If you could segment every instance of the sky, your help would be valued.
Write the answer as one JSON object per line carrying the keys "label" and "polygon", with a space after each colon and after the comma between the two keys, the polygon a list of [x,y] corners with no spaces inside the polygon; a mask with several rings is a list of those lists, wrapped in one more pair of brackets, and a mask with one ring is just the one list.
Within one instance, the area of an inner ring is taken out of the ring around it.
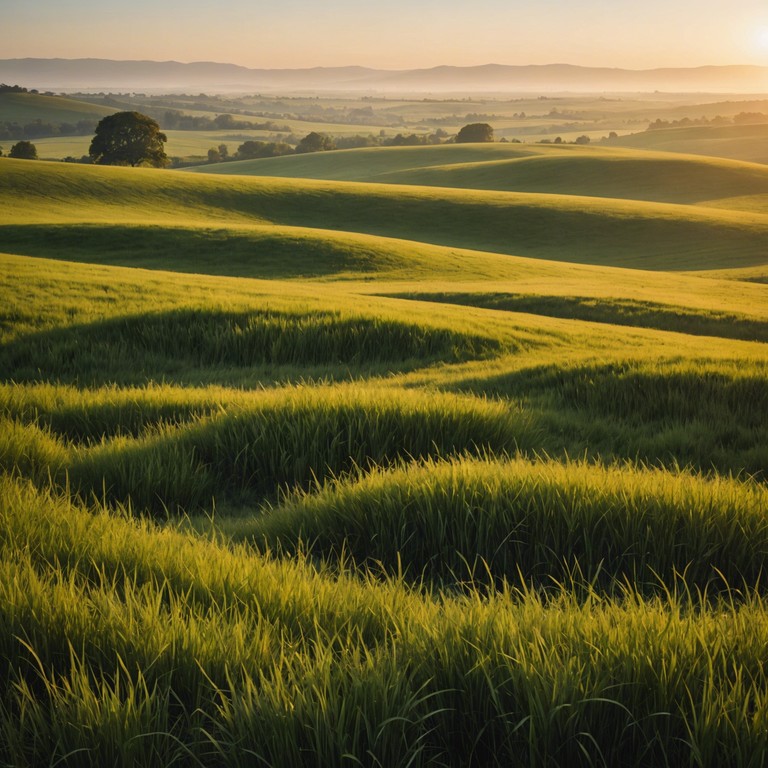
{"label": "sky", "polygon": [[0,58],[38,57],[135,59],[227,62],[255,68],[290,68],[357,65],[388,69],[405,69],[449,65],[570,63],[580,65],[644,69],[657,67],[738,64],[768,65],[768,0],[459,0],[273,0],[231,0],[217,7],[208,0],[138,0],[111,2],[107,0],[0,0]]}

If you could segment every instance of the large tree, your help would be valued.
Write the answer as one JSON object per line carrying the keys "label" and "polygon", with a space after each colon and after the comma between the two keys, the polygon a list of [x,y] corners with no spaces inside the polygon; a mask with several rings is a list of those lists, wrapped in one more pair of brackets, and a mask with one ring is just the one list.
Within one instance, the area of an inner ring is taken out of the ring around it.
{"label": "large tree", "polygon": [[333,139],[325,134],[312,131],[300,141],[295,150],[296,153],[305,153],[332,150],[336,148]]}
{"label": "large tree", "polygon": [[456,143],[490,142],[494,142],[494,132],[492,127],[486,123],[472,123],[461,128],[455,139]]}
{"label": "large tree", "polygon": [[28,141],[19,141],[10,148],[9,157],[19,159],[36,159],[38,158],[36,146],[32,143]]}
{"label": "large tree", "polygon": [[110,165],[127,165],[134,166],[145,164],[157,167],[167,165],[168,159],[163,146],[167,139],[166,135],[160,131],[158,123],[150,117],[137,112],[119,112],[103,118],[98,124],[88,153],[95,163]]}

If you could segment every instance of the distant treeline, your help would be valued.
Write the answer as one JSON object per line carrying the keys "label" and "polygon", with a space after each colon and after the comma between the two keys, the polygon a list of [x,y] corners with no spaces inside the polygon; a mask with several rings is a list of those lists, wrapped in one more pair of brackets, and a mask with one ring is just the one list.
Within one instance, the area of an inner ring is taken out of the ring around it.
{"label": "distant treeline", "polygon": [[215,117],[187,115],[175,110],[165,110],[161,115],[151,114],[152,110],[145,110],[145,113],[158,120],[163,130],[189,130],[194,131],[217,130],[253,130],[277,132],[291,132],[290,126],[278,124],[271,120],[259,122],[237,119],[231,114],[220,114]]}
{"label": "distant treeline", "polygon": [[716,126],[737,125],[760,124],[768,123],[768,115],[763,113],[751,112],[742,112],[731,118],[718,115],[712,118],[708,118],[705,116],[698,118],[690,118],[686,117],[678,120],[665,120],[657,119],[649,124],[647,130],[656,130],[672,128],[702,126]]}
{"label": "distant treeline", "polygon": [[[0,140],[28,140],[46,137],[88,135],[94,132],[97,123],[96,119],[86,119],[73,123],[68,122],[54,123],[38,119],[22,125],[14,121],[0,121]],[[19,85],[10,85],[0,82],[0,94],[19,93],[39,94],[39,90],[26,88]],[[47,91],[45,95],[55,95]]]}
{"label": "distant treeline", "polygon": [[[26,93],[31,92],[26,88],[22,87],[18,85],[9,85],[4,83],[0,83],[0,94],[5,93]],[[32,90],[31,93],[38,93],[38,90]]]}
{"label": "distant treeline", "polygon": [[65,136],[75,136],[90,135],[94,133],[98,120],[94,119],[85,119],[74,123],[64,122],[56,124],[38,119],[23,125],[9,121],[0,122],[0,140],[28,140],[48,137]]}
{"label": "distant treeline", "polygon": [[312,132],[296,142],[290,143],[286,141],[267,142],[256,140],[247,140],[240,145],[234,155],[229,154],[226,144],[221,144],[208,150],[208,163],[215,163],[233,160],[242,160],[272,157],[290,154],[299,154],[340,149],[348,149],[383,146],[412,146],[441,144],[450,139],[449,134],[440,128],[434,134],[398,134],[393,137],[355,135],[355,136],[334,137],[324,133]]}

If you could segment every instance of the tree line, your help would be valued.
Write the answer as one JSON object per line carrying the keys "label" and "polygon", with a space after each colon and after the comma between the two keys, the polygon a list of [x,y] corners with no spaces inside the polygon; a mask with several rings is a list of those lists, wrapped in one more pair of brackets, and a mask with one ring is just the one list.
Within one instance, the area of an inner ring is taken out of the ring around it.
{"label": "tree line", "polygon": [[[115,113],[100,120],[95,129],[88,155],[80,160],[97,164],[163,167],[171,163],[163,147],[167,139],[156,120],[141,113],[132,111]],[[494,141],[493,128],[484,122],[465,125],[455,137],[448,137],[444,131],[427,136],[413,134],[406,136],[399,134],[392,138],[356,137],[336,139],[325,134],[313,131],[300,140],[295,147],[285,142],[265,142],[249,139],[240,145],[233,159],[248,159],[325,151],[360,146],[377,146],[385,143],[398,146],[437,143],[443,143],[441,139],[461,143]],[[10,153],[11,158],[37,159],[37,151],[35,145],[25,139],[13,146]],[[220,162],[230,159],[227,145],[223,143],[208,150],[208,162]],[[71,157],[65,160],[80,162]]]}
{"label": "tree line", "polygon": [[76,136],[89,135],[93,133],[98,123],[96,119],[84,119],[74,123],[66,122],[54,123],[37,119],[23,125],[21,125],[14,121],[0,121],[0,140],[35,139],[60,136]]}
{"label": "tree line", "polygon": [[710,119],[705,116],[698,118],[690,118],[686,117],[676,120],[667,120],[657,119],[649,124],[646,130],[651,131],[672,128],[703,126],[716,126],[739,125],[762,124],[768,123],[768,115],[756,112],[742,112],[730,118],[718,115]]}
{"label": "tree line", "polygon": [[313,131],[304,137],[294,146],[285,142],[267,142],[256,140],[248,140],[242,143],[234,154],[230,156],[226,144],[221,144],[208,150],[208,163],[214,163],[235,160],[257,159],[292,154],[302,154],[333,150],[385,146],[416,146],[435,145],[446,143],[493,142],[494,138],[493,128],[485,123],[474,123],[463,127],[455,137],[451,137],[445,130],[439,129],[431,134],[398,134],[393,137],[380,135],[333,137],[327,134]]}
{"label": "tree line", "polygon": [[220,114],[215,117],[187,115],[174,110],[165,110],[161,120],[164,130],[192,130],[196,131],[211,130],[254,130],[290,133],[291,129],[289,125],[281,125],[269,119],[263,122],[257,122],[240,119],[228,113]]}

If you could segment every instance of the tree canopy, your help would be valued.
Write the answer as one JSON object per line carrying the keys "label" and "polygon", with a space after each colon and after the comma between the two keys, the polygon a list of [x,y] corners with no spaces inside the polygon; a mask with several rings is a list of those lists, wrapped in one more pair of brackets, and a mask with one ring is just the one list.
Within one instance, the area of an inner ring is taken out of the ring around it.
{"label": "tree canopy", "polygon": [[163,146],[167,139],[166,135],[160,131],[158,123],[150,117],[137,112],[119,112],[103,118],[98,124],[88,153],[95,163],[110,165],[127,165],[134,166],[146,164],[156,167],[162,167],[167,164],[168,159]]}
{"label": "tree canopy", "polygon": [[270,157],[290,154],[295,150],[289,145],[282,142],[265,142],[254,140],[247,140],[237,148],[236,158],[239,160]]}
{"label": "tree canopy", "polygon": [[10,148],[9,157],[19,159],[36,159],[38,158],[36,146],[32,143],[28,141],[19,141]]}
{"label": "tree canopy", "polygon": [[336,148],[333,139],[325,134],[319,133],[313,131],[301,139],[295,150],[296,153],[303,153],[332,150]]}
{"label": "tree canopy", "polygon": [[472,123],[462,127],[456,137],[456,143],[494,142],[494,132],[492,127],[486,123]]}

